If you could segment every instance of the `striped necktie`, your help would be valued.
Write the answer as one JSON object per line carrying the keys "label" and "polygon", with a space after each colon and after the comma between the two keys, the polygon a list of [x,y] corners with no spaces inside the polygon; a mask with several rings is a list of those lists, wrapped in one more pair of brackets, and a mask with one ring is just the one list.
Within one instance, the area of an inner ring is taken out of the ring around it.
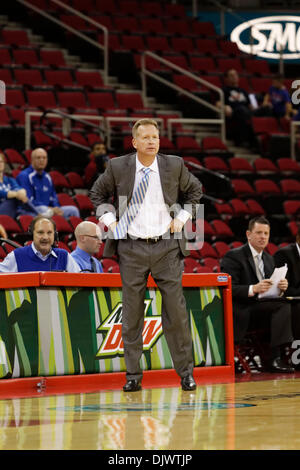
{"label": "striped necktie", "polygon": [[264,263],[262,259],[262,255],[259,255],[259,254],[255,256],[256,262],[256,268],[257,276],[260,282],[265,277],[264,268]]}
{"label": "striped necktie", "polygon": [[142,170],[144,174],[139,184],[134,192],[130,201],[118,224],[114,230],[113,233],[115,239],[120,239],[124,238],[127,233],[129,226],[134,219],[138,213],[142,204],[149,185],[149,175],[151,171],[150,168],[143,168]]}

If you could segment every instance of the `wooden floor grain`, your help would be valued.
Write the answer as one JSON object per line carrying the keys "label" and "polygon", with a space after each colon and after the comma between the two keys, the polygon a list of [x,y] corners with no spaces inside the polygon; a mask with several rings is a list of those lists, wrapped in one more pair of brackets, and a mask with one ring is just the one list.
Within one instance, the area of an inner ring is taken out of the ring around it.
{"label": "wooden floor grain", "polygon": [[179,388],[146,389],[135,393],[125,393],[121,391],[103,391],[95,393],[86,393],[7,399],[0,399],[0,450],[214,450],[234,450],[243,449],[262,450],[271,449],[291,450],[300,449],[300,377],[286,377],[278,379],[247,381],[219,384],[200,384],[195,392],[184,392]]}

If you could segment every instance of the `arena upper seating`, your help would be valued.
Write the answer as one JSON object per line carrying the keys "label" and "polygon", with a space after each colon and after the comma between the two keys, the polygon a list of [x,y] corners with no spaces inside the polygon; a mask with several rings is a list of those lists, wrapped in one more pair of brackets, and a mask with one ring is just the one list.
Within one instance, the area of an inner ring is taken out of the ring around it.
{"label": "arena upper seating", "polygon": [[[181,123],[174,123],[172,139],[167,135],[167,119],[183,117],[186,112],[177,93],[170,109],[164,110],[144,104],[139,79],[142,51],[149,50],[158,53],[167,60],[219,87],[223,86],[223,72],[234,67],[240,74],[241,86],[260,97],[268,90],[274,70],[266,60],[259,60],[243,53],[226,38],[218,36],[212,23],[195,20],[186,14],[185,5],[151,0],[143,2],[142,10],[137,0],[69,0],[65,2],[108,28],[110,57],[114,73],[121,79],[128,73],[129,86],[125,88],[115,84],[105,84],[100,68],[81,68],[80,63],[70,62],[65,52],[67,45],[70,55],[76,42],[76,53],[81,54],[74,36],[68,32],[52,39],[58,46],[50,48],[32,41],[31,27],[40,34],[36,20],[38,14],[31,12],[24,17],[23,25],[10,27],[9,22],[1,25],[0,36],[0,79],[6,83],[6,104],[0,107],[1,147],[6,156],[9,172],[14,176],[30,162],[30,151],[37,145],[46,147],[50,157],[50,172],[61,202],[76,205],[80,211],[80,218],[63,219],[56,216],[60,241],[70,250],[75,248],[74,229],[81,220],[96,220],[93,206],[88,196],[88,187],[84,183],[82,162],[93,142],[104,138],[79,122],[68,136],[69,141],[77,145],[78,156],[75,155],[75,148],[62,141],[61,119],[37,116],[32,122],[31,147],[25,151],[24,140],[25,110],[45,112],[57,108],[67,113],[78,112],[95,116],[121,118],[112,123],[113,135],[110,158],[131,149],[131,123],[122,121],[124,117],[135,119],[146,116],[162,119],[163,127],[161,142],[162,151],[178,154],[184,159],[189,169],[203,180],[205,199],[204,243],[201,249],[191,250],[191,254],[185,261],[185,272],[217,272],[220,268],[220,260],[227,250],[244,242],[247,222],[254,215],[265,214],[270,218],[272,230],[269,251],[273,254],[280,244],[292,241],[300,218],[298,199],[300,194],[300,164],[290,158],[289,149],[282,144],[283,153],[273,158],[271,150],[281,137],[289,138],[289,123],[272,118],[252,117],[254,130],[260,141],[260,156],[251,162],[231,150],[229,145],[214,135],[199,138]],[[103,33],[94,25],[47,0],[30,0],[31,3],[53,14],[65,23],[103,44]],[[217,99],[205,86],[179,72],[172,71],[152,57],[146,57],[147,67],[186,90],[200,94],[211,103]],[[6,228],[10,237],[23,243],[30,219],[23,216],[16,220],[0,217],[0,221]],[[222,190],[220,179],[210,180],[201,169],[225,175],[230,181],[229,186]],[[105,260],[103,264],[105,272],[118,272],[117,260]],[[12,249],[2,244],[0,248],[0,260]],[[150,89],[158,102],[164,93],[154,88]],[[221,192],[223,203],[210,202],[209,197],[220,198]],[[103,244],[97,256],[102,260]],[[129,59],[125,72],[123,58]],[[200,168],[192,167],[189,163],[197,164]],[[84,60],[84,49],[80,60]],[[290,79],[285,82],[290,87]]]}

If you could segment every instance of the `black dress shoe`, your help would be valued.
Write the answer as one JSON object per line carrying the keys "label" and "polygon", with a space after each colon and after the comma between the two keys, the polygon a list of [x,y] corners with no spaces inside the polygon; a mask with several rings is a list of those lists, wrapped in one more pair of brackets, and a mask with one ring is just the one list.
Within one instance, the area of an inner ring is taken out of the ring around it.
{"label": "black dress shoe", "polygon": [[189,375],[182,378],[181,381],[182,390],[187,391],[192,391],[196,389],[196,384],[192,375]]}
{"label": "black dress shoe", "polygon": [[123,391],[127,392],[131,392],[138,391],[142,389],[141,384],[138,380],[134,380],[128,380],[126,384],[123,387]]}
{"label": "black dress shoe", "polygon": [[291,373],[295,372],[295,369],[290,365],[285,363],[284,360],[279,357],[278,357],[274,359],[273,359],[270,364],[269,369],[270,372],[281,373]]}

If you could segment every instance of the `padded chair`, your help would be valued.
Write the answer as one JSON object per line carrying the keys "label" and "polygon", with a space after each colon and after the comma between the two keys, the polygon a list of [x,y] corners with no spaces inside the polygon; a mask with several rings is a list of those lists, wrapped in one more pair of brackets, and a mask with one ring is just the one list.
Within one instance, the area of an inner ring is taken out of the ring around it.
{"label": "padded chair", "polygon": [[253,163],[253,166],[258,176],[263,175],[274,175],[278,174],[278,168],[274,163],[273,161],[267,158],[262,158],[258,157]]}
{"label": "padded chair", "polygon": [[216,39],[208,38],[199,38],[201,39],[196,39],[196,48],[199,54],[208,54],[213,57],[216,57],[219,53],[220,52],[218,44]]}
{"label": "padded chair", "polygon": [[74,201],[71,196],[66,193],[57,193],[57,197],[59,202],[61,206],[73,206],[77,207]]}
{"label": "padded chair", "polygon": [[207,257],[206,258],[202,258],[201,263],[203,265],[211,268],[213,272],[220,272],[220,263],[219,263],[218,259]]}
{"label": "padded chair", "polygon": [[84,109],[87,108],[87,105],[84,93],[83,93],[79,91],[70,91],[66,92],[58,92],[57,95],[58,103],[59,107],[66,108]]}
{"label": "padded chair", "polygon": [[64,175],[60,172],[56,170],[48,171],[56,190],[58,191],[64,189],[69,189],[70,186],[68,181]]}
{"label": "padded chair", "polygon": [[187,273],[195,273],[199,265],[199,261],[191,257],[185,257],[184,260],[184,272]]}
{"label": "padded chair", "polygon": [[300,215],[300,201],[298,200],[287,200],[283,202],[283,204],[284,214],[289,217],[292,218],[298,218]]}
{"label": "padded chair", "polygon": [[262,76],[271,75],[271,73],[268,61],[266,60],[258,59],[260,60],[252,59],[245,59],[244,61],[244,65],[247,72],[251,75],[260,75]]}
{"label": "padded chair", "polygon": [[209,243],[206,241],[204,241],[202,246],[198,251],[200,252],[201,258],[213,258],[217,259],[218,258],[218,254],[214,247]]}
{"label": "padded chair", "polygon": [[34,217],[30,215],[25,214],[17,217],[17,220],[19,224],[20,225],[23,232],[28,232],[29,228],[30,225]]}
{"label": "padded chair", "polygon": [[253,372],[259,372],[263,371],[263,365],[267,363],[267,358],[266,347],[264,346],[264,342],[262,338],[264,332],[259,330],[248,331],[245,337],[243,343],[237,344],[234,345],[235,369],[237,373],[243,373],[250,374]]}
{"label": "padded chair", "polygon": [[250,211],[249,208],[246,203],[242,200],[237,198],[232,198],[229,203],[232,208],[234,218],[235,217],[247,217],[250,215]]}
{"label": "padded chair", "polygon": [[0,215],[0,223],[5,229],[8,235],[14,237],[14,236],[22,233],[22,230],[19,224],[11,217],[7,215]]}
{"label": "padded chair", "polygon": [[289,197],[299,197],[300,195],[300,183],[299,181],[295,179],[290,178],[288,179],[281,179],[279,183],[283,194]]}
{"label": "padded chair", "polygon": [[106,110],[113,109],[116,107],[113,94],[110,92],[88,92],[87,95],[89,106],[92,108]]}
{"label": "padded chair", "polygon": [[116,93],[116,103],[118,108],[121,109],[144,109],[144,105],[142,97],[140,93],[132,92],[120,92]]}
{"label": "padded chair", "polygon": [[218,137],[214,137],[208,136],[209,137],[204,137],[202,140],[202,146],[203,152],[207,152],[212,153],[212,151],[228,151],[228,149],[225,143]]}
{"label": "padded chair", "polygon": [[281,158],[277,159],[277,165],[279,169],[281,174],[287,175],[300,174],[300,165],[297,161],[290,158]]}
{"label": "padded chair", "polygon": [[272,180],[263,178],[265,179],[259,179],[254,181],[254,186],[256,191],[258,195],[262,196],[271,195],[281,195],[281,191],[280,187]]}
{"label": "padded chair", "polygon": [[26,164],[26,162],[21,153],[20,154],[17,150],[10,148],[8,148],[4,150],[4,153],[6,157],[8,164],[12,167],[17,165],[20,166],[25,166]]}
{"label": "padded chair", "polygon": [[27,32],[24,30],[8,30],[2,29],[1,33],[4,44],[8,44],[20,46],[28,46],[31,44],[30,43]]}
{"label": "padded chair", "polygon": [[82,87],[93,90],[99,88],[104,88],[105,84],[104,86],[103,78],[100,72],[96,71],[90,71],[76,70],[75,73],[75,79],[77,84]]}
{"label": "padded chair", "polygon": [[71,226],[73,229],[74,231],[75,229],[79,223],[80,223],[84,220],[80,217],[74,216],[70,216],[72,217],[69,217],[68,221]]}
{"label": "padded chair", "polygon": [[215,219],[211,221],[211,225],[212,225],[215,231],[216,237],[216,239],[225,239],[229,240],[234,238],[234,235],[231,229],[224,221],[216,219]]}
{"label": "padded chair", "polygon": [[94,206],[90,199],[87,195],[80,194],[76,194],[73,199],[74,199],[81,213],[86,216],[89,215],[94,212]]}
{"label": "padded chair", "polygon": [[37,108],[44,108],[42,109],[54,108],[57,106],[56,99],[53,91],[28,91],[27,94],[28,104],[30,107]]}
{"label": "padded chair", "polygon": [[216,156],[208,156],[203,159],[204,166],[209,170],[214,171],[220,172],[225,174],[229,172],[229,168],[227,164],[224,160],[223,158]]}
{"label": "padded chair", "polygon": [[19,84],[23,85],[38,86],[42,86],[44,85],[44,81],[40,70],[38,69],[15,69],[14,73],[16,82]]}
{"label": "padded chair", "polygon": [[248,207],[250,216],[253,217],[261,215],[265,215],[266,212],[259,202],[254,199],[248,199],[245,201]]}
{"label": "padded chair", "polygon": [[62,51],[60,50],[53,50],[41,49],[40,52],[40,58],[41,62],[45,65],[58,67],[66,67],[66,62]]}
{"label": "padded chair", "polygon": [[215,250],[216,250],[219,259],[222,259],[227,252],[228,251],[230,250],[230,247],[226,242],[222,241],[217,241],[212,245]]}
{"label": "padded chair", "polygon": [[70,188],[74,190],[77,189],[81,189],[85,188],[85,186],[83,178],[78,173],[74,172],[67,172],[65,176],[69,184]]}
{"label": "padded chair", "polygon": [[56,225],[56,229],[59,235],[68,235],[73,234],[73,229],[69,222],[62,216],[58,215],[53,215],[52,218]]}
{"label": "padded chair", "polygon": [[218,70],[224,73],[228,70],[233,69],[234,69],[239,73],[243,73],[243,66],[241,60],[238,58],[218,58],[217,61]]}
{"label": "padded chair", "polygon": [[102,259],[101,262],[103,268],[103,272],[106,273],[119,272],[119,264],[115,260],[108,258],[104,258],[106,259]]}
{"label": "padded chair", "polygon": [[[190,65],[193,71],[195,72],[210,73],[217,72],[217,68],[214,59],[211,57],[205,57],[191,56],[190,59]],[[206,79],[206,76],[202,78]]]}
{"label": "padded chair", "polygon": [[[32,49],[13,49],[12,52],[13,59],[15,64],[20,65],[32,67],[37,66],[40,64],[39,58],[37,53],[36,50]],[[15,72],[17,71],[16,69]]]}
{"label": "padded chair", "polygon": [[232,187],[234,191],[236,196],[240,198],[253,196],[256,194],[254,189],[247,180],[239,178],[233,178],[231,181]]}
{"label": "padded chair", "polygon": [[68,70],[45,70],[44,73],[45,79],[48,85],[54,86],[65,87],[69,87],[74,85],[74,80],[70,71]]}
{"label": "padded chair", "polygon": [[228,163],[230,170],[231,174],[237,176],[237,177],[242,175],[244,176],[248,175],[252,175],[254,173],[254,169],[250,162],[244,158],[240,157],[231,157],[233,158],[229,158]]}

